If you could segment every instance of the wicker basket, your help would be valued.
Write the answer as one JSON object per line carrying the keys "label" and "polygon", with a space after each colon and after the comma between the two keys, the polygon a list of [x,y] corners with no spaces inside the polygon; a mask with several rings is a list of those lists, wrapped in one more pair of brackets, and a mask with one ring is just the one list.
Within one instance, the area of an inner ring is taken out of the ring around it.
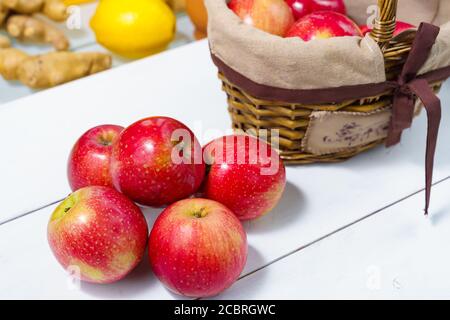
{"label": "wicker basket", "polygon": [[[259,133],[262,128],[265,132],[272,129],[278,129],[279,135],[279,149],[281,156],[286,163],[301,164],[319,162],[335,162],[347,159],[384,142],[383,139],[335,153],[322,155],[317,155],[306,152],[303,147],[302,143],[309,125],[311,112],[320,111],[336,111],[366,113],[372,113],[392,106],[394,95],[394,90],[389,90],[380,95],[359,99],[344,101],[339,101],[329,104],[314,104],[308,105],[296,103],[288,103],[281,101],[271,101],[258,99],[249,94],[228,80],[223,74],[219,72],[219,77],[223,83],[223,89],[227,95],[229,109],[234,129]],[[371,35],[379,45],[384,54],[387,80],[395,80],[401,72],[415,37],[415,31],[406,32],[392,40],[396,24],[397,0],[378,0],[379,15],[375,22],[374,28]],[[438,91],[442,82],[432,83],[434,91]]]}

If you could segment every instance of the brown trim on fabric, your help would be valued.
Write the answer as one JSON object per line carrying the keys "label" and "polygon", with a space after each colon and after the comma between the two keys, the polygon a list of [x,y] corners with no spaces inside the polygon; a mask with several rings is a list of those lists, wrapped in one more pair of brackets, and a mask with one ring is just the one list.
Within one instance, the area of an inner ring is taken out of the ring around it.
{"label": "brown trim on fabric", "polygon": [[[229,81],[255,98],[272,101],[280,101],[288,103],[309,104],[319,104],[336,103],[344,101],[361,99],[382,94],[398,87],[398,83],[394,81],[387,81],[382,83],[340,87],[319,89],[297,89],[283,89],[256,83],[233,69],[227,65],[215,55],[211,53],[212,60],[219,70]],[[425,79],[430,83],[444,80],[450,77],[450,66],[449,66],[418,76],[421,79]]]}
{"label": "brown trim on fabric", "polygon": [[348,100],[360,99],[372,96],[376,96],[393,89],[397,86],[397,82],[387,82],[375,84],[370,84],[321,89],[299,90],[278,88],[256,83],[238,72],[234,70],[213,54],[211,54],[214,63],[222,74],[231,82],[247,93],[259,99],[274,101],[280,101],[288,103],[311,104],[323,104],[340,102]]}
{"label": "brown trim on fabric", "polygon": [[432,71],[431,71],[425,74],[417,76],[417,79],[424,79],[428,81],[428,83],[432,84],[440,81],[444,81],[446,79],[450,77],[450,66],[442,68]]}

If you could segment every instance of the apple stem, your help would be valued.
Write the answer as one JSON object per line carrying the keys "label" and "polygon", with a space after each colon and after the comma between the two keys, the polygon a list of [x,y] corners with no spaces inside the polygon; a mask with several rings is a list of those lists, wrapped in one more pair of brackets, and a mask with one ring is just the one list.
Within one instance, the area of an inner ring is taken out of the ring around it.
{"label": "apple stem", "polygon": [[112,141],[114,137],[114,133],[110,132],[105,132],[107,133],[102,133],[100,137],[99,138],[99,143],[104,146],[108,146],[112,145]]}
{"label": "apple stem", "polygon": [[205,208],[202,208],[198,211],[194,212],[193,216],[197,218],[202,218],[206,216],[207,215],[205,211]]}
{"label": "apple stem", "polygon": [[205,172],[205,176],[208,176],[211,170],[212,166],[213,165],[206,164]]}

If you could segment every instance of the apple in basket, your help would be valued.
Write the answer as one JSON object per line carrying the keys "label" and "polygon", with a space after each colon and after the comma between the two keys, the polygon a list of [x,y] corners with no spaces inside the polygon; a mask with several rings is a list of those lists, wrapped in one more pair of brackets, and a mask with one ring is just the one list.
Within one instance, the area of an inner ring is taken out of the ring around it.
{"label": "apple in basket", "polygon": [[343,0],[285,0],[292,10],[295,18],[297,20],[301,18],[310,13],[318,11],[334,11],[346,15],[346,8],[345,4]]}
{"label": "apple in basket", "polygon": [[[396,22],[396,27],[394,32],[394,36],[396,36],[405,31],[408,30],[416,28],[414,25],[405,22],[399,21]],[[371,30],[373,30],[366,25],[362,25],[364,26],[360,26],[361,32],[365,35],[371,31]]]}
{"label": "apple in basket", "polygon": [[284,0],[231,0],[228,5],[231,10],[242,19],[244,23],[251,25],[259,29],[272,34],[280,36],[284,36],[284,35],[294,22],[294,17],[291,10]]}
{"label": "apple in basket", "polygon": [[345,0],[312,0],[311,3],[311,10],[312,12],[321,11],[332,11],[340,13],[344,15],[348,14],[347,13],[346,7],[344,1]]}
{"label": "apple in basket", "polygon": [[222,203],[234,212],[240,220],[248,220],[260,217],[272,210],[278,203],[283,193],[286,182],[285,167],[277,152],[269,145],[263,141],[248,135],[231,135],[214,140],[204,147],[204,156],[208,167],[203,189],[205,197]]}
{"label": "apple in basket", "polygon": [[285,0],[291,9],[293,13],[295,20],[297,20],[312,12],[312,0]]}
{"label": "apple in basket", "polygon": [[123,195],[112,188],[106,187],[94,186],[81,189],[72,194],[59,205],[53,213],[48,224],[48,242],[55,256],[62,266],[74,276],[88,282],[105,284],[114,282],[123,278],[136,267],[143,257],[147,243],[148,229],[146,221],[140,209],[131,201]]}
{"label": "apple in basket", "polygon": [[108,186],[112,187],[112,181],[110,171],[110,163],[112,151],[112,145],[124,128],[120,126],[112,125],[100,125],[89,130],[80,137],[73,147],[69,158],[67,171],[69,183],[73,192],[87,186]]}
{"label": "apple in basket", "polygon": [[359,28],[356,23],[346,16],[337,12],[327,11],[318,12],[312,13],[302,18],[295,23],[287,33],[285,37],[298,37],[306,41],[317,39],[325,39],[334,37],[349,36],[362,36],[361,30]]}
{"label": "apple in basket", "polygon": [[163,211],[156,221],[149,237],[149,255],[150,263],[155,274],[166,287],[175,293],[190,297],[210,297],[218,294],[232,285],[240,275],[246,263],[248,249],[246,235],[242,225],[233,213],[223,205],[214,201],[203,199],[186,199],[173,204]]}

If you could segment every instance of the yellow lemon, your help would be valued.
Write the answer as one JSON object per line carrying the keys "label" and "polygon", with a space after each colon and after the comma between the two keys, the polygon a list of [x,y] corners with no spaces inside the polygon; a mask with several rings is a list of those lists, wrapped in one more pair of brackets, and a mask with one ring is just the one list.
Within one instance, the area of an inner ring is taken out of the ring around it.
{"label": "yellow lemon", "polygon": [[139,58],[163,51],[174,38],[176,18],[173,12],[163,0],[101,0],[91,21],[91,26],[95,33],[99,43],[113,52],[129,58]]}

